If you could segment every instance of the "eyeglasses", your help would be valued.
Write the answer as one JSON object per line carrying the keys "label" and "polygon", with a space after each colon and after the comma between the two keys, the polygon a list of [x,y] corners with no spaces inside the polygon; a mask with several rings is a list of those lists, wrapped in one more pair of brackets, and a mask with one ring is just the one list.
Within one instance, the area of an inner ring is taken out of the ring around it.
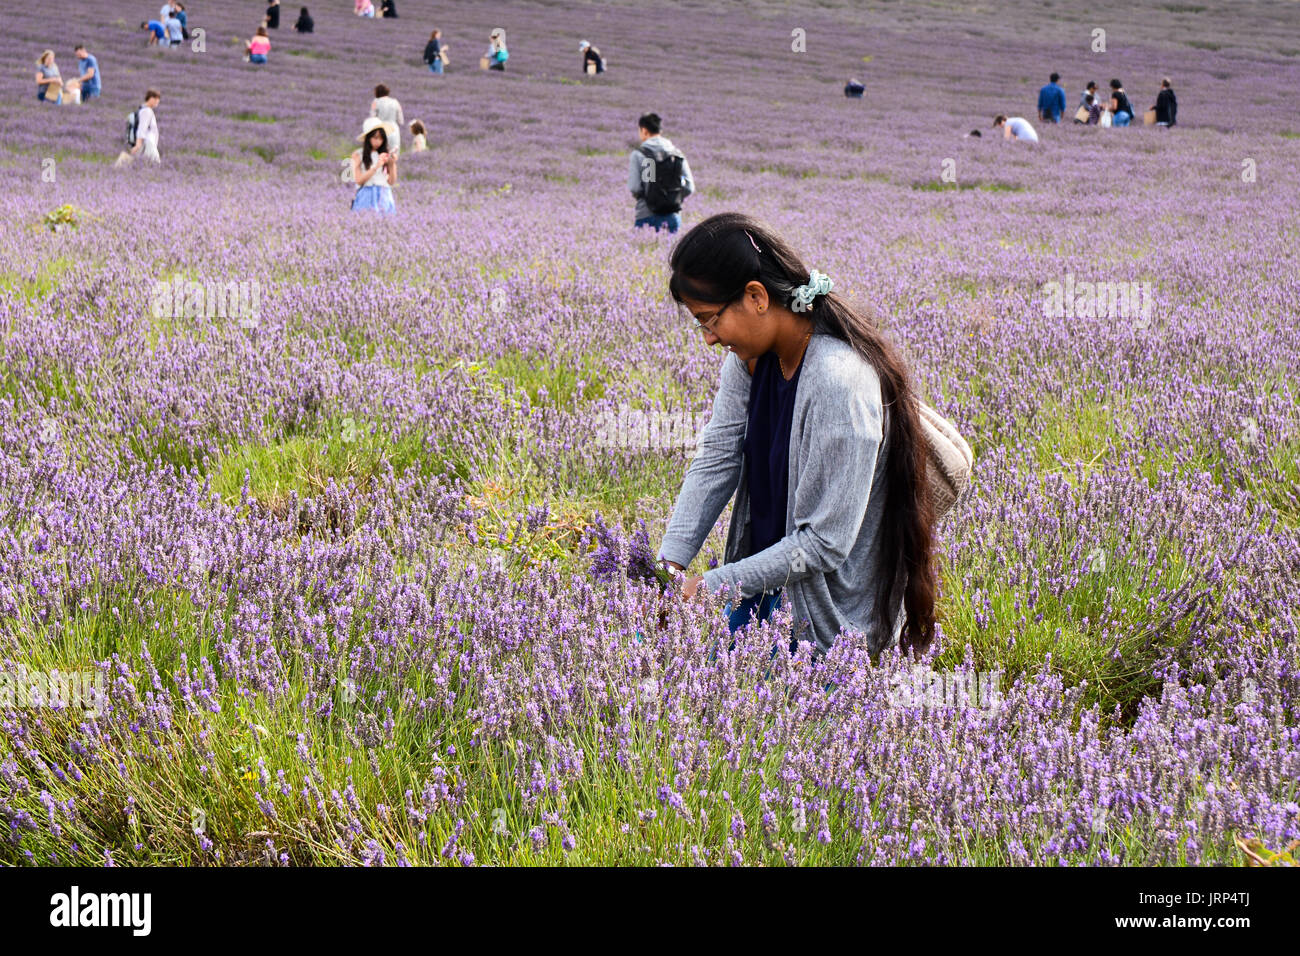
{"label": "eyeglasses", "polygon": [[734,303],[734,301],[728,303],[714,313],[706,320],[702,320],[696,319],[696,325],[698,330],[702,333],[712,333],[715,326],[722,313]]}

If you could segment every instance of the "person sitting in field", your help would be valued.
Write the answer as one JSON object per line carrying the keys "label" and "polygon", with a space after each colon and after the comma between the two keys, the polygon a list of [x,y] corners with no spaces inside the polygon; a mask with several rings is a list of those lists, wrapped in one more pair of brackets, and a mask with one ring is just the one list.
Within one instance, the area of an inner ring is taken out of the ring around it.
{"label": "person sitting in field", "polygon": [[863,98],[865,91],[865,86],[857,78],[850,78],[844,88],[844,93],[847,98]]}
{"label": "person sitting in field", "polygon": [[419,119],[411,122],[409,129],[412,137],[412,152],[419,152],[427,150],[426,130],[424,125]]}
{"label": "person sitting in field", "polygon": [[1000,113],[994,120],[993,128],[1004,128],[1004,139],[1014,138],[1028,142],[1038,142],[1038,136],[1032,125],[1025,119],[1021,117],[1008,117]]}
{"label": "person sitting in field", "polygon": [[255,36],[246,44],[248,53],[245,60],[253,64],[267,64],[271,46],[266,27],[260,25]]}
{"label": "person sitting in field", "polygon": [[375,11],[371,0],[355,0],[354,11],[357,16],[371,18],[375,17]]}
{"label": "person sitting in field", "polygon": [[305,6],[301,8],[299,16],[294,27],[295,31],[301,34],[306,34],[313,33],[314,29],[314,22]]}
{"label": "person sitting in field", "polygon": [[1156,126],[1168,128],[1176,124],[1177,101],[1169,77],[1163,77],[1161,85],[1161,89],[1153,108],[1156,114]]}
{"label": "person sitting in field", "polygon": [[605,62],[598,49],[591,45],[590,41],[582,40],[579,45],[579,49],[583,56],[583,69],[585,73],[605,73]]}
{"label": "person sitting in field", "polygon": [[63,84],[59,69],[56,64],[54,51],[46,49],[41,55],[37,62],[38,69],[35,75],[35,81],[37,86],[36,95],[38,100],[55,104],[61,103]]}
{"label": "person sitting in field", "polygon": [[151,20],[140,23],[140,30],[148,30],[150,34],[148,42],[148,45],[166,45],[166,29],[163,23],[157,20]]}
{"label": "person sitting in field", "polygon": [[382,0],[381,5],[381,18],[398,18],[398,14],[395,7],[395,0]]}

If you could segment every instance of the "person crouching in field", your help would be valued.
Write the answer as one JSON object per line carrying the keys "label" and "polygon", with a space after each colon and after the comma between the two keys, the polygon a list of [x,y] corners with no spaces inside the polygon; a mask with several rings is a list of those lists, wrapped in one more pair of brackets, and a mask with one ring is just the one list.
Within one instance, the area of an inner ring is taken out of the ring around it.
{"label": "person crouching in field", "polygon": [[253,64],[266,64],[271,46],[266,26],[259,26],[254,37],[247,42],[247,55],[244,60]]}
{"label": "person crouching in field", "polygon": [[365,120],[362,133],[357,139],[364,145],[351,154],[352,177],[357,186],[351,208],[356,211],[367,210],[388,213],[395,212],[395,206],[390,185],[396,181],[396,157],[389,151],[388,137],[393,127],[375,116]]}
{"label": "person crouching in field", "polygon": [[598,49],[591,45],[590,41],[582,40],[579,45],[579,50],[583,58],[583,69],[585,74],[595,74],[605,72],[605,61]]}
{"label": "person crouching in field", "polygon": [[994,118],[993,128],[1003,128],[1004,139],[1016,139],[1029,142],[1038,142],[1038,136],[1032,125],[1025,119],[1021,117],[1008,117],[1002,113]]}
{"label": "person crouching in field", "polygon": [[[869,316],[835,295],[830,277],[808,270],[788,244],[760,222],[733,212],[704,219],[677,244],[670,259],[670,293],[694,318],[707,343],[727,348],[711,419],[703,428],[657,555],[682,582],[684,596],[726,588],[732,601],[727,610],[733,633],[752,619],[766,620],[780,604],[782,588],[791,601],[796,640],[812,640],[820,653],[828,650],[842,632],[861,632],[873,654],[897,641],[904,650],[924,651],[934,637],[935,574],[931,563],[934,508],[927,486],[927,451],[917,399],[905,363]],[[683,575],[733,494],[735,498],[723,564],[698,577]]]}

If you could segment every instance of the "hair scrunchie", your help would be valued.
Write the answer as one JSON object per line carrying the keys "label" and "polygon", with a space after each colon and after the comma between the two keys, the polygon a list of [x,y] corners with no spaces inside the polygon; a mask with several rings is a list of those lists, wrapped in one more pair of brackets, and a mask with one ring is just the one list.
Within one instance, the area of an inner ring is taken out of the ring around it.
{"label": "hair scrunchie", "polygon": [[834,289],[833,283],[829,276],[814,269],[810,273],[808,283],[795,288],[792,295],[791,306],[792,311],[799,312],[811,311],[813,305],[813,301],[817,296],[827,294]]}

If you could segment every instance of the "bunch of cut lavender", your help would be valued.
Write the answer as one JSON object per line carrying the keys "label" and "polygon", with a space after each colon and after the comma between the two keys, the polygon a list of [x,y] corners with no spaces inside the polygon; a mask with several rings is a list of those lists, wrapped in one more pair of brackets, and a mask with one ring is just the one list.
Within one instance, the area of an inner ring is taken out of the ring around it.
{"label": "bunch of cut lavender", "polygon": [[624,537],[619,530],[608,526],[598,513],[589,529],[590,540],[596,544],[592,557],[591,573],[596,580],[612,580],[624,575],[631,580],[657,583],[663,591],[671,587],[672,578],[666,570],[657,565],[654,549],[650,545],[648,534],[643,521],[639,521],[636,531],[630,536]]}

